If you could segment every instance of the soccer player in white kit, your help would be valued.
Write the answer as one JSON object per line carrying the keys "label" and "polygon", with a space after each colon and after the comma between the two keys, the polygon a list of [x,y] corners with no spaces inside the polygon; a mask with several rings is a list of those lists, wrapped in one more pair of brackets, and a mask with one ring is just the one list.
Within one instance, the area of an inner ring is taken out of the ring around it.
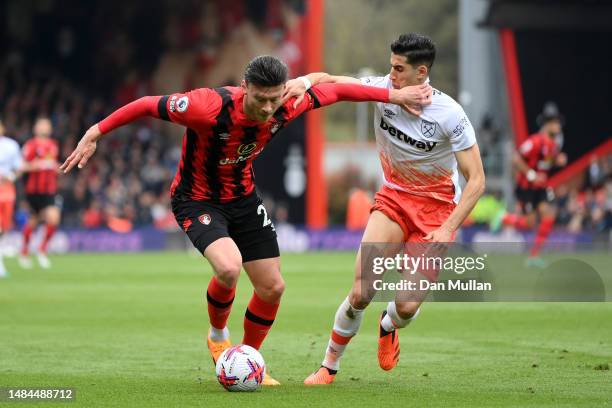
{"label": "soccer player in white kit", "polygon": [[[361,243],[402,243],[453,242],[456,231],[471,211],[484,190],[485,178],[474,130],[462,107],[448,95],[433,88],[431,100],[419,107],[403,107],[376,102],[374,123],[377,146],[384,174],[384,183],[377,195]],[[314,73],[288,83],[287,95],[303,94],[306,86],[327,82],[351,82],[386,88],[399,88],[423,84],[422,91],[426,93],[429,73],[435,58],[435,46],[430,39],[422,35],[411,33],[402,35],[391,44],[390,73],[383,77],[368,77],[359,79]],[[328,384],[333,381],[339,368],[339,361],[351,338],[357,334],[365,309],[369,303],[368,295],[362,293],[361,248],[355,264],[355,279],[350,293],[337,310],[331,335],[321,367],[303,382],[308,385]],[[397,299],[388,304],[380,319],[378,355],[380,367],[386,371],[395,367],[399,359],[399,344],[397,329],[405,327],[417,317],[421,301],[401,301]],[[458,180],[458,168],[467,181],[462,195]]]}
{"label": "soccer player in white kit", "polygon": [[[20,147],[16,141],[4,136],[5,128],[0,120],[0,237],[12,227],[13,213],[16,195],[14,183],[22,167],[22,159]],[[2,254],[0,251],[0,278],[8,276],[2,260]]]}

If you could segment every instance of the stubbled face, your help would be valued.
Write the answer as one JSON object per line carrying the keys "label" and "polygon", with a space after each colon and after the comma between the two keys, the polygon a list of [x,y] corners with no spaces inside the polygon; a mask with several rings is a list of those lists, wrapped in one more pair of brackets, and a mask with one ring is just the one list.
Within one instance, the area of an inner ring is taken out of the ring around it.
{"label": "stubbled face", "polygon": [[428,76],[428,70],[425,65],[421,65],[414,67],[406,61],[408,60],[405,56],[394,54],[392,53],[390,59],[390,79],[394,89],[399,89],[408,86],[412,86],[422,84]]}
{"label": "stubbled face", "polygon": [[51,136],[52,130],[52,125],[50,120],[46,119],[40,119],[36,121],[36,122],[33,129],[34,135],[36,137],[43,138],[47,138]]}
{"label": "stubbled face", "polygon": [[245,93],[243,105],[244,111],[249,119],[262,123],[264,123],[270,119],[274,113],[281,105],[282,95],[286,84],[270,87],[264,87],[248,84],[244,80],[241,85]]}

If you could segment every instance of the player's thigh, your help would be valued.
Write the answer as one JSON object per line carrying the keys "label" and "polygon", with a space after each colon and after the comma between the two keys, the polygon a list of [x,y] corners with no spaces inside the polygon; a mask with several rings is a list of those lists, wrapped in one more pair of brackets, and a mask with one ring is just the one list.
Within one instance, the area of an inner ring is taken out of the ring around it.
{"label": "player's thigh", "polygon": [[44,208],[42,212],[43,216],[44,219],[46,223],[54,225],[58,225],[60,223],[61,211],[59,207],[54,205],[49,205]]}
{"label": "player's thigh", "polygon": [[227,216],[214,205],[206,202],[173,200],[172,205],[172,210],[178,224],[187,235],[194,246],[207,258],[218,277],[239,273],[242,262],[239,249],[229,235]]}
{"label": "player's thigh", "polygon": [[393,220],[387,215],[380,211],[373,211],[369,218],[360,247],[358,250],[354,268],[354,278],[350,299],[353,306],[357,307],[366,305],[370,301],[374,294],[373,281],[380,278],[374,275],[371,267],[374,263],[376,258],[382,258],[395,257],[402,249],[404,236],[404,232],[398,223]]}
{"label": "player's thigh", "polygon": [[274,257],[249,261],[244,263],[243,266],[249,277],[258,296],[265,301],[272,303],[280,299],[285,287],[285,284],[280,271],[280,257]]}
{"label": "player's thigh", "polygon": [[542,201],[538,204],[538,208],[537,208],[539,216],[543,218],[548,217],[555,217],[556,215],[556,210],[555,206],[551,203],[547,201]]}
{"label": "player's thigh", "polygon": [[355,279],[356,283],[361,279],[362,273],[362,265],[366,264],[370,265],[375,257],[390,257],[394,256],[401,250],[404,237],[404,232],[398,223],[393,220],[387,215],[380,211],[373,211],[370,216],[358,251],[355,266]]}
{"label": "player's thigh", "polygon": [[216,276],[229,286],[233,287],[239,276],[242,264],[242,260],[240,252],[234,241],[228,237],[221,237],[208,244],[204,250],[203,255],[211,265]]}

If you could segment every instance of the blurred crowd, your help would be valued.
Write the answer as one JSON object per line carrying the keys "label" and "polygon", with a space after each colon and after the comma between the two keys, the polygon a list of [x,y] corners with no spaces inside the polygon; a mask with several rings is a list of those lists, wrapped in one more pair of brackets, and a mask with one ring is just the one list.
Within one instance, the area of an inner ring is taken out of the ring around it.
{"label": "blurred crowd", "polygon": [[[37,116],[49,116],[54,126],[53,137],[59,142],[61,159],[66,158],[87,128],[100,120],[114,109],[144,95],[165,94],[199,87],[238,84],[243,74],[243,68],[253,56],[266,53],[276,55],[288,63],[292,76],[301,74],[304,0],[241,0],[226,6],[221,0],[189,0],[174,2],[168,1],[157,2],[132,1],[119,8],[107,2],[77,2],[68,10],[53,6],[53,2],[10,2],[9,12],[32,16],[23,20],[30,23],[5,27],[0,64],[0,113],[8,135],[23,145],[30,135]],[[143,120],[108,134],[86,168],[59,177],[59,193],[63,199],[62,224],[66,227],[96,228],[106,226],[125,231],[135,226],[153,224],[160,228],[177,228],[170,211],[168,191],[180,156],[180,127],[154,120]],[[561,186],[557,192],[558,224],[574,231],[588,230],[605,231],[612,229],[612,157],[592,161],[582,183]],[[334,194],[330,202],[331,220],[341,224],[351,209],[348,202],[354,188],[360,186],[373,191],[372,183],[355,183],[353,171],[349,168],[344,176],[330,180],[330,188],[347,194]],[[501,135],[490,126],[484,125],[480,135],[484,162],[488,170],[499,172]],[[27,214],[25,201],[18,200],[17,217],[23,219]]]}
{"label": "blurred crowd", "polygon": [[[301,16],[304,10],[303,0],[235,1],[230,7],[219,0],[200,1],[188,0],[181,2],[128,2],[120,9],[107,2],[78,2],[68,10],[51,5],[11,2],[9,9],[12,13],[30,15],[25,26],[6,27],[3,57],[0,61],[0,113],[8,135],[23,145],[32,133],[32,125],[38,116],[49,116],[54,126],[53,136],[60,144],[60,160],[68,156],[86,129],[116,108],[142,96],[179,92],[201,86],[237,85],[242,78],[244,66],[253,56],[264,53],[277,55],[287,62],[293,75],[301,73]],[[66,227],[83,226],[89,228],[108,226],[117,230],[127,230],[135,226],[153,224],[160,228],[177,228],[169,206],[169,188],[180,157],[180,137],[183,129],[155,120],[142,120],[108,134],[89,164],[82,170],[58,177],[58,193],[63,198],[62,224]],[[17,219],[23,221],[27,213],[22,188],[18,188]]]}
{"label": "blurred crowd", "polygon": [[572,232],[578,232],[584,230],[590,230],[601,232],[612,230],[612,155],[593,160],[585,173],[583,182],[575,186],[562,185],[556,190],[558,207],[557,224],[565,226]]}

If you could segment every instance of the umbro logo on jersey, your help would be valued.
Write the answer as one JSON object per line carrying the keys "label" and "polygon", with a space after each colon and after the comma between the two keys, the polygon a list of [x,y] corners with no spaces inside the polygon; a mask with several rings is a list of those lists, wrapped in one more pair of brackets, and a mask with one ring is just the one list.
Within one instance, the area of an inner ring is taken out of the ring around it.
{"label": "umbro logo on jersey", "polygon": [[421,141],[412,138],[393,126],[388,124],[381,118],[380,127],[383,130],[387,131],[391,136],[395,137],[399,140],[404,142],[424,151],[429,152],[433,150],[437,144],[437,142]]}
{"label": "umbro logo on jersey", "polygon": [[396,114],[396,113],[389,109],[384,109],[384,116],[389,119],[392,119]]}

